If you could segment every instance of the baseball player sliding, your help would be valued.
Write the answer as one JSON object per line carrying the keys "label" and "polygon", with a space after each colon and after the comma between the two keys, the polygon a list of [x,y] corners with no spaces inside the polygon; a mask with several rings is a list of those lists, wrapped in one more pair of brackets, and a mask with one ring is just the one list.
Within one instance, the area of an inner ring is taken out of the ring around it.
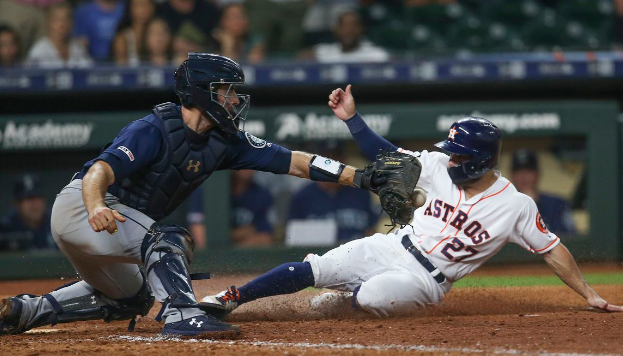
{"label": "baseball player sliding", "polygon": [[[407,313],[421,306],[439,303],[452,287],[453,283],[473,271],[498,252],[506,243],[516,243],[532,253],[540,254],[558,277],[586,300],[591,307],[613,312],[623,311],[622,307],[609,304],[587,285],[571,255],[556,235],[548,231],[533,200],[520,192],[495,169],[499,156],[501,135],[496,126],[482,118],[466,117],[452,124],[446,139],[435,145],[451,155],[435,152],[410,152],[395,146],[370,130],[355,109],[355,104],[349,84],[345,90],[337,89],[330,94],[328,104],[338,118],[346,123],[361,150],[372,161],[380,151],[397,151],[416,157],[421,164],[421,171],[409,173],[420,177],[416,184],[427,192],[426,202],[413,213],[411,223],[388,234],[377,234],[342,245],[321,256],[309,254],[303,262],[284,264],[238,288],[234,286],[216,295],[206,297],[200,302],[215,315],[224,315],[242,304],[263,297],[296,292],[308,287],[325,288],[349,292],[353,307],[382,317]],[[389,179],[377,180],[383,171],[368,175],[364,174],[364,182],[368,176],[372,191],[381,192]],[[381,157],[364,171],[375,171]],[[381,204],[386,200],[380,192]]]}
{"label": "baseball player sliding", "polygon": [[0,334],[17,334],[38,326],[94,319],[114,320],[133,319],[139,314],[146,315],[156,300],[163,304],[159,316],[164,318],[163,334],[178,335],[212,335],[216,332],[238,332],[238,328],[210,317],[200,309],[195,297],[188,268],[193,258],[194,242],[188,231],[178,226],[155,224],[174,210],[216,170],[233,169],[252,169],[307,178],[312,180],[354,185],[353,178],[361,177],[354,168],[326,158],[287,149],[258,138],[242,130],[250,97],[236,93],[237,87],[245,84],[244,73],[238,63],[224,56],[191,52],[175,73],[175,88],[182,105],[167,103],[155,106],[152,113],[127,125],[111,143],[104,148],[99,156],[86,163],[57,197],[52,210],[51,229],[55,241],[83,280],[63,286],[42,296],[24,294],[4,299],[0,305]]}

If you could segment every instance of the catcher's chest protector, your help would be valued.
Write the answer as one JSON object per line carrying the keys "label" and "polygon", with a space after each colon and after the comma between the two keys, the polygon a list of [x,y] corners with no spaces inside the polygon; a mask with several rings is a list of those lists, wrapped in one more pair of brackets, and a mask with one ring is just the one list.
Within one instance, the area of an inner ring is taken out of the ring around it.
{"label": "catcher's chest protector", "polygon": [[132,176],[123,180],[120,185],[115,184],[109,188],[109,192],[119,198],[120,202],[145,214],[156,221],[163,219],[179,206],[197,187],[215,171],[226,155],[228,144],[222,133],[218,130],[210,130],[208,139],[192,131],[184,125],[179,109],[174,103],[165,103],[154,107],[155,122],[161,130],[165,139],[160,159]]}

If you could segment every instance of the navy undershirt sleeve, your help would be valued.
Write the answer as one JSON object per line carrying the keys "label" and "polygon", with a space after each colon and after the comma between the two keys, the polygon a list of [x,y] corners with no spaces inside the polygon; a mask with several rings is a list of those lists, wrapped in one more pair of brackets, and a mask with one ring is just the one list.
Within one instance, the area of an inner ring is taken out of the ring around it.
{"label": "navy undershirt sleeve", "polygon": [[230,169],[234,170],[247,169],[269,172],[277,174],[286,174],[290,171],[291,154],[290,150],[279,145],[256,138],[259,141],[253,141],[249,142],[248,134],[240,132],[234,140],[233,144],[229,147],[228,156],[219,167],[218,170]]}
{"label": "navy undershirt sleeve", "polygon": [[399,148],[371,130],[363,120],[359,113],[356,113],[353,117],[345,121],[352,135],[360,149],[363,153],[365,157],[372,161],[375,160],[380,151],[395,151]]}
{"label": "navy undershirt sleeve", "polygon": [[125,178],[130,176],[151,163],[157,158],[163,143],[163,138],[160,130],[150,123],[142,120],[138,120],[131,123],[124,128],[114,140],[111,145],[102,152],[94,161],[102,160],[108,163],[115,174],[115,181],[118,182]]}

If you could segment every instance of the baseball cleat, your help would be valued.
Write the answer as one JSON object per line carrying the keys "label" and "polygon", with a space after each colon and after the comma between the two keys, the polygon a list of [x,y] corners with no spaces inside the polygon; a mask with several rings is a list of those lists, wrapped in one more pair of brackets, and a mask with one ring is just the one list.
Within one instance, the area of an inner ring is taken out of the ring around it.
{"label": "baseball cleat", "polygon": [[199,303],[199,307],[205,312],[218,318],[223,318],[237,308],[240,297],[240,293],[235,286],[231,286],[230,288],[215,295],[204,297]]}
{"label": "baseball cleat", "polygon": [[169,323],[165,324],[162,333],[163,335],[174,336],[203,336],[208,337],[231,333],[237,336],[240,332],[240,328],[237,326],[225,323],[213,317],[204,315],[200,315],[189,319],[182,320],[178,322]]}
{"label": "baseball cleat", "polygon": [[22,302],[19,298],[15,297],[11,297],[6,299],[3,299],[0,305],[0,335],[11,334],[18,334],[23,332],[27,330],[20,330],[18,326],[19,324],[22,308]]}

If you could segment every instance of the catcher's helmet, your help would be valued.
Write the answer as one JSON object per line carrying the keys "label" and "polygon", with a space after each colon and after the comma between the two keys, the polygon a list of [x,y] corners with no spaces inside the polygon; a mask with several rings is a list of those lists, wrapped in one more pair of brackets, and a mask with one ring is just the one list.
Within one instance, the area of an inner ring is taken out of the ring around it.
{"label": "catcher's helmet", "polygon": [[[231,59],[223,56],[212,54],[190,52],[187,59],[175,70],[175,90],[183,106],[195,106],[206,112],[211,119],[217,124],[219,128],[228,133],[235,134],[238,130],[242,130],[246,114],[250,101],[249,95],[231,94],[235,89],[235,85],[244,85],[245,79],[243,71],[240,65]],[[228,85],[226,94],[219,94],[217,90],[219,85]],[[225,106],[218,101],[219,95],[223,97]],[[238,98],[238,103],[230,102],[233,98]]]}
{"label": "catcher's helmet", "polygon": [[454,184],[458,184],[467,182],[478,178],[482,176],[488,171],[495,167],[498,161],[501,144],[501,134],[498,128],[492,123],[486,119],[474,117],[465,117],[454,123],[451,127],[447,139],[434,145],[452,154],[471,156],[468,160],[456,166],[448,168],[448,172]]}

